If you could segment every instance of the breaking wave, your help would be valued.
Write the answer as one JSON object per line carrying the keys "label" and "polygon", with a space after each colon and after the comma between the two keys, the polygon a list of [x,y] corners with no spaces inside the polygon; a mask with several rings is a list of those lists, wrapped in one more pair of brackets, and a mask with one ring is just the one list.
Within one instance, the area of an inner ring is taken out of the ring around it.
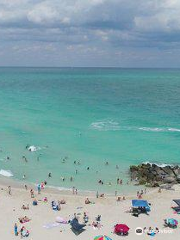
{"label": "breaking wave", "polygon": [[116,131],[120,130],[120,128],[119,123],[112,120],[107,120],[105,121],[100,121],[94,122],[91,124],[91,128],[99,131]]}
{"label": "breaking wave", "polygon": [[145,161],[147,162],[143,162],[143,164],[150,164],[152,166],[154,164],[158,166],[158,167],[162,167],[163,168],[169,166],[167,167],[172,167],[176,164],[171,164],[161,163],[155,162]]}
{"label": "breaking wave", "polygon": [[138,131],[155,132],[180,132],[180,129],[176,128],[168,127],[144,127],[126,126],[120,126],[120,125],[117,121],[111,120],[100,120],[102,121],[98,121],[91,123],[90,128],[95,130],[102,131]]}
{"label": "breaking wave", "polygon": [[6,170],[2,169],[0,171],[0,175],[7,177],[13,177],[13,175],[11,171],[10,170]]}

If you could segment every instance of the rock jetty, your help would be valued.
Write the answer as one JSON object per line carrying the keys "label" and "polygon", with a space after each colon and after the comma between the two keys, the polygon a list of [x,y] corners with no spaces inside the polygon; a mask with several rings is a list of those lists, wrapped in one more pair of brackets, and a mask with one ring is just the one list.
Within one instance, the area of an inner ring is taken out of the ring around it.
{"label": "rock jetty", "polygon": [[152,187],[158,187],[163,184],[175,184],[180,183],[180,167],[178,166],[172,166],[168,165],[164,166],[157,165],[157,164],[144,163],[137,166],[136,165],[130,166],[130,172],[131,178],[132,180],[136,180],[139,185],[144,185]]}

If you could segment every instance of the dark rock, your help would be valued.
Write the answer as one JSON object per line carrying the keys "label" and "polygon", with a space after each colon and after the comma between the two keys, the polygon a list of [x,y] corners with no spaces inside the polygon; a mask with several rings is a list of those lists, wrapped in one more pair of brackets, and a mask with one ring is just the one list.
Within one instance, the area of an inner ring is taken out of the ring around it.
{"label": "dark rock", "polygon": [[176,183],[180,183],[180,167],[178,166],[169,166],[161,167],[155,164],[151,164],[147,163],[147,164],[144,163],[137,166],[130,166],[130,170],[131,176],[133,179],[137,179],[140,185],[145,185],[145,184],[150,186],[157,187],[161,184],[171,183],[172,184]]}
{"label": "dark rock", "polygon": [[165,183],[176,183],[176,181],[175,177],[174,177],[168,176],[170,177],[165,177],[163,181]]}

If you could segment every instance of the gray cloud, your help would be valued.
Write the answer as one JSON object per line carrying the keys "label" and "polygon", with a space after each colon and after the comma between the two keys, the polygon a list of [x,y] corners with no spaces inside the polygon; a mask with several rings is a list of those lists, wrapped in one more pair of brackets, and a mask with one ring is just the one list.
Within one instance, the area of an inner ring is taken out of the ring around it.
{"label": "gray cloud", "polygon": [[[179,49],[180,45],[180,4],[179,0],[103,0],[92,0],[90,1],[80,0],[0,0],[0,44],[7,51],[3,51],[5,56],[5,61],[8,65],[8,49],[9,45],[14,46],[13,54],[20,59],[22,52],[26,52],[26,54],[33,55],[31,50],[35,49],[41,54],[51,54],[52,60],[54,57],[54,62],[57,61],[57,56],[65,55],[70,58],[77,56],[80,65],[83,61],[84,56],[89,57],[88,64],[93,65],[89,63],[94,61],[94,55],[96,54],[97,60],[100,65],[105,65],[111,63],[114,65],[126,63],[126,65],[133,60],[135,55],[137,60],[139,55],[139,64],[142,64],[141,59],[154,59],[159,59],[159,55],[163,56],[167,54],[166,50],[173,49]],[[151,48],[151,56],[148,58],[149,50]],[[126,58],[124,53],[127,53]],[[54,53],[56,51],[56,58]],[[175,58],[177,62],[177,56]]]}

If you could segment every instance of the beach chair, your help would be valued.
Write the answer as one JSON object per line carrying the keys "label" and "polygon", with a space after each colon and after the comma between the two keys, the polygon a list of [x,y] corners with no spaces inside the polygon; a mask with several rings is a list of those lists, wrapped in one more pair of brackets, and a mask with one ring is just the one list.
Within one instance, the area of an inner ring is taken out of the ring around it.
{"label": "beach chair", "polygon": [[138,208],[133,208],[132,211],[131,215],[132,213],[132,216],[139,217],[140,212]]}

